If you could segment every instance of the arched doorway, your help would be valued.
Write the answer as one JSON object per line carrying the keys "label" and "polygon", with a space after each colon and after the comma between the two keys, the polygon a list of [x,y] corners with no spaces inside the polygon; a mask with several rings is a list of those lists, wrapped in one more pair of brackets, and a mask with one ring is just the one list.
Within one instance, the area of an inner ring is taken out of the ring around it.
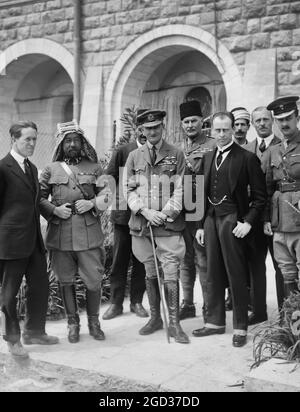
{"label": "arched doorway", "polygon": [[10,140],[8,132],[10,126],[14,121],[27,119],[35,122],[38,127],[38,141],[35,153],[32,159],[39,169],[44,168],[46,164],[50,162],[52,153],[55,143],[55,132],[57,123],[69,120],[73,96],[72,66],[73,58],[71,54],[61,46],[53,42],[42,39],[35,39],[17,43],[0,55],[0,69],[4,75],[0,76],[0,120],[1,124],[0,135],[0,157],[4,156],[10,149]]}
{"label": "arched doorway", "polygon": [[212,109],[215,110],[233,106],[242,100],[242,82],[240,72],[229,51],[219,42],[216,52],[216,40],[212,35],[201,29],[184,25],[173,25],[154,30],[141,36],[124,51],[116,63],[106,84],[104,106],[105,110],[103,136],[101,143],[102,151],[108,149],[111,145],[114,121],[116,124],[117,139],[121,134],[120,116],[126,107],[138,106],[162,108],[168,112],[167,125],[167,137],[172,141],[180,141],[179,110],[179,105],[190,91],[197,87],[206,87],[212,98]]}

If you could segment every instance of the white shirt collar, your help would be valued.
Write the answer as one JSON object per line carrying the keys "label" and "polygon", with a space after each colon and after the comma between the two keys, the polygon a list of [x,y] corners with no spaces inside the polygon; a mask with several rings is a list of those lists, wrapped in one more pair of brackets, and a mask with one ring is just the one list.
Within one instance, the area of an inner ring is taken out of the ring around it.
{"label": "white shirt collar", "polygon": [[24,172],[25,172],[25,169],[24,162],[26,158],[25,158],[12,149],[11,150],[10,155],[11,153],[11,155],[16,161]]}
{"label": "white shirt collar", "polygon": [[[159,151],[162,145],[163,141],[163,139],[162,139],[156,144],[155,144],[156,149]],[[151,149],[153,149],[151,148],[155,145],[153,145],[148,141],[147,142],[148,148]]]}
{"label": "white shirt collar", "polygon": [[264,140],[266,145],[266,148],[268,148],[272,141],[274,137],[274,134],[272,134],[266,138],[262,139],[261,137],[257,136],[257,141],[259,146],[262,142],[262,140]]}
{"label": "white shirt collar", "polygon": [[25,158],[21,155],[16,152],[15,152],[12,148],[10,153],[12,156],[18,163],[23,164],[25,163],[23,162],[27,159]]}
{"label": "white shirt collar", "polygon": [[235,142],[233,140],[225,146],[221,147],[217,146],[218,152],[224,152],[224,150],[225,150],[229,147]]}

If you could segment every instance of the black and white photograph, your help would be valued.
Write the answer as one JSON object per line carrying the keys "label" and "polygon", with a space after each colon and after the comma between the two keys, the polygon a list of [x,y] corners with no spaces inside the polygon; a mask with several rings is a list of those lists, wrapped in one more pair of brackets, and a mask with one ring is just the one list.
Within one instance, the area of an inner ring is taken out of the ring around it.
{"label": "black and white photograph", "polygon": [[93,393],[88,406],[132,410],[147,407],[197,408],[203,404],[202,393],[300,392],[300,0],[0,0],[0,393]]}

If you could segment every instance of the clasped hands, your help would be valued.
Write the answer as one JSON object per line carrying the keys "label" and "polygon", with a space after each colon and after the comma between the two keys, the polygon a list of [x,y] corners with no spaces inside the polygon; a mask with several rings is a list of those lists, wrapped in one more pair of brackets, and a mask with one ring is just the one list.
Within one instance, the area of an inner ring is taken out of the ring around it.
{"label": "clasped hands", "polygon": [[147,220],[148,220],[151,225],[158,227],[164,224],[166,221],[168,217],[167,215],[162,212],[151,209],[148,209],[146,208],[142,210],[141,213],[145,218]]}
{"label": "clasped hands", "polygon": [[[66,203],[62,205],[55,208],[53,214],[61,219],[66,220],[72,215],[71,205],[70,203]],[[75,202],[76,212],[80,215],[85,213],[92,209],[94,207],[94,203],[90,200],[89,200],[82,199]]]}

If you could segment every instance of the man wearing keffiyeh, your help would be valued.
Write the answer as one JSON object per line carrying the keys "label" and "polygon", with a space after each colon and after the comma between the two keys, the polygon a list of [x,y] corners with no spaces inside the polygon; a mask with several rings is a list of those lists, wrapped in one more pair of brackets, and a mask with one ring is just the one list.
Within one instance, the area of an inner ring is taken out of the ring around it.
{"label": "man wearing keffiyeh", "polygon": [[58,124],[57,140],[52,163],[43,170],[40,180],[41,190],[41,213],[48,221],[46,244],[49,254],[51,267],[59,281],[65,309],[67,315],[69,332],[68,337],[70,343],[75,343],[79,341],[79,317],[76,296],[75,276],[79,274],[86,287],[86,304],[88,319],[89,333],[97,340],[106,339],[100,327],[99,318],[99,310],[101,298],[101,283],[104,267],[103,235],[99,218],[99,211],[105,209],[108,204],[109,193],[101,177],[103,173],[98,161],[96,152],[77,123],[73,122]]}

